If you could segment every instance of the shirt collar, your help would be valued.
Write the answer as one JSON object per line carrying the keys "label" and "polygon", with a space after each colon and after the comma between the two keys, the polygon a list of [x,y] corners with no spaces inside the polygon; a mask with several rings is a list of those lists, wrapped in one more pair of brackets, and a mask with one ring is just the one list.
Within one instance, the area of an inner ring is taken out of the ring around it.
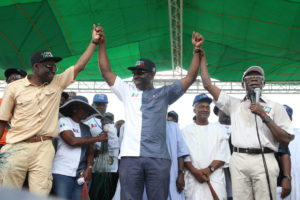
{"label": "shirt collar", "polygon": [[33,75],[28,75],[24,78],[25,86],[29,86],[32,85],[30,81],[29,80],[32,76]]}
{"label": "shirt collar", "polygon": [[[33,84],[29,81],[32,77],[32,74],[30,74],[28,75],[24,78],[25,84],[26,87],[31,85],[34,86],[38,86]],[[44,86],[50,84],[48,83],[44,83],[41,85],[39,86]]]}

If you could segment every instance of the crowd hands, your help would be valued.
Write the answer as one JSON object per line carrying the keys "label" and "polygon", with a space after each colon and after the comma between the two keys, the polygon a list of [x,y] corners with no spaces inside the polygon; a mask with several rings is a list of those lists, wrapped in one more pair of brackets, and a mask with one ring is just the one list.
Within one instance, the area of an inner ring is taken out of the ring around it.
{"label": "crowd hands", "polygon": [[[83,183],[90,187],[89,192],[92,199],[100,198],[104,195],[109,196],[108,199],[130,199],[130,187],[121,180],[116,189],[118,173],[122,177],[122,165],[119,164],[118,159],[120,148],[123,137],[127,137],[125,141],[129,138],[128,133],[121,131],[122,120],[115,123],[113,118],[111,119],[106,111],[108,100],[106,94],[96,94],[90,106],[86,98],[69,93],[63,92],[60,103],[59,136],[55,139],[56,153],[54,157],[52,173],[53,177],[53,183],[52,194],[69,199],[78,199],[83,191],[78,179],[83,178]],[[223,126],[216,127],[213,123],[208,122],[211,99],[203,93],[194,97],[193,108],[196,116],[192,125],[185,127],[176,142],[178,148],[184,149],[186,153],[180,156],[176,154],[172,155],[174,146],[166,141],[171,160],[179,171],[169,176],[175,176],[176,183],[170,183],[170,189],[174,194],[164,191],[157,194],[160,198],[169,198],[176,193],[183,200],[184,198],[188,200],[212,198],[229,199],[233,197],[218,189],[232,183],[227,182],[220,185],[213,179],[212,174],[224,174],[223,169],[230,162],[229,138],[224,136],[226,131]],[[106,40],[102,24],[93,25],[91,42],[73,68],[58,76],[66,81],[54,85],[65,89],[76,77],[79,72],[83,70],[91,58],[96,47],[99,46],[98,57],[98,62],[101,73],[108,85],[114,88],[116,95],[123,100],[129,97],[122,91],[118,91],[119,88],[126,88],[116,75],[111,71],[105,47]],[[195,81],[201,65],[201,77],[204,87],[213,97],[216,102],[226,100],[219,100],[222,91],[212,84],[208,73],[205,53],[203,49],[204,37],[196,32],[192,32],[193,57],[187,75],[180,80],[181,87],[176,87],[176,82],[165,90],[173,90],[178,96],[169,96],[165,97],[170,104],[177,100],[189,87]],[[195,132],[199,131],[194,126],[209,126],[209,132],[206,137],[211,137],[209,134],[216,135],[207,150],[214,152],[218,155],[222,154],[223,159],[219,160],[214,157],[207,158],[210,164],[204,168],[197,164],[203,158],[193,158],[195,147],[189,135],[190,131]],[[283,145],[287,147],[292,137],[287,127],[283,128],[270,118],[262,108],[261,102],[251,102],[248,106],[249,111],[259,116],[273,137]],[[156,67],[150,60],[140,59],[134,68],[130,69],[133,74],[133,80],[144,80],[140,83],[133,82],[141,92],[154,89],[152,81],[155,75]],[[49,64],[53,67],[58,60],[51,55],[51,59],[46,61],[41,58],[36,63],[32,61],[32,65],[34,73],[29,81],[39,80],[34,83],[46,83],[50,85],[52,80],[44,80],[40,77],[42,73],[40,68],[42,63],[51,60]],[[246,87],[246,100],[253,84],[262,88],[263,82],[255,77],[260,70],[245,72],[244,76],[253,75],[253,79],[243,80],[243,87]],[[71,174],[70,170],[65,168],[63,160],[69,160],[69,165],[78,166],[77,172],[72,175],[75,187],[72,189],[63,181],[61,175],[65,178]],[[284,178],[281,185],[282,189],[281,198],[289,195],[291,188],[290,179]],[[4,126],[10,123],[10,119],[0,118],[0,132],[2,137]],[[109,180],[107,190],[101,189],[96,185],[105,180]],[[79,155],[77,150],[85,152],[84,161],[73,162]],[[178,130],[178,116],[176,121],[167,123],[167,133],[170,126]],[[223,107],[229,115],[231,110],[226,110],[230,102],[221,102],[218,107]],[[12,115],[12,120],[16,120],[13,109],[7,111],[3,109],[0,114],[8,113]],[[35,189],[31,190],[43,195],[48,194],[50,190]],[[6,79],[17,81],[16,73]],[[207,183],[216,190],[217,194],[206,187]],[[106,175],[101,179],[94,179],[98,174]],[[5,96],[4,103],[12,108],[15,106],[8,103]],[[12,85],[7,88],[6,94],[11,91]],[[12,181],[8,184],[21,187]],[[153,199],[153,194],[147,194],[149,199]],[[201,195],[197,192],[190,193],[194,190],[202,191]],[[49,137],[54,139],[55,134],[51,133]],[[170,141],[178,137],[170,136]],[[82,163],[85,168],[78,169]],[[162,116],[167,116],[162,110]],[[290,176],[289,170],[285,176]],[[11,143],[16,145],[20,141]],[[259,198],[255,194],[251,194],[256,198]],[[144,185],[148,187],[145,179]],[[186,158],[192,158],[192,162]],[[147,199],[144,194],[143,200]],[[122,192],[119,187],[124,188]],[[24,78],[24,74],[19,78]],[[125,157],[130,155],[124,154]],[[81,127],[89,127],[87,129]],[[157,162],[154,158],[153,162]]]}

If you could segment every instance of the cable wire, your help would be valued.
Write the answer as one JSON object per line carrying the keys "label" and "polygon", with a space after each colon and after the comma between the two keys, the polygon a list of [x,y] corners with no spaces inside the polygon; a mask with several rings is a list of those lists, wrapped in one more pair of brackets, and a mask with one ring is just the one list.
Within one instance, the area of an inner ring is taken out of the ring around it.
{"label": "cable wire", "polygon": [[261,151],[263,152],[261,153],[263,162],[266,175],[268,185],[270,200],[274,200],[273,199],[271,191],[271,187],[270,183],[269,174],[265,158],[264,154],[264,150],[261,144],[261,142],[258,129],[257,119],[257,115],[255,113],[255,117],[256,129],[258,139]]}

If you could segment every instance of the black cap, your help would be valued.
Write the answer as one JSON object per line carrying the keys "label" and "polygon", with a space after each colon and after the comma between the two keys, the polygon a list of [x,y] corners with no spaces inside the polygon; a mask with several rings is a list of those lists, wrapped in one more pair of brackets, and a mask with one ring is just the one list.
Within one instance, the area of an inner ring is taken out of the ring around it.
{"label": "black cap", "polygon": [[69,94],[66,92],[62,92],[62,97],[66,99],[67,101],[69,97]]}
{"label": "black cap", "polygon": [[170,117],[172,117],[177,123],[178,121],[178,115],[175,111],[171,111],[169,112],[168,112],[167,116]]}
{"label": "black cap", "polygon": [[48,50],[40,50],[36,52],[32,55],[31,60],[31,66],[33,67],[34,64],[39,63],[45,62],[47,61],[51,61],[58,62],[62,60],[62,58],[58,57],[54,57],[52,53]]}
{"label": "black cap", "polygon": [[150,72],[154,72],[155,74],[156,70],[156,67],[154,63],[148,59],[140,59],[136,62],[136,66],[132,67],[128,67],[129,70],[135,70],[139,69],[144,70]]}
{"label": "black cap", "polygon": [[114,114],[109,112],[106,112],[104,115],[104,117],[108,118],[111,122],[112,124],[114,121]]}
{"label": "black cap", "polygon": [[4,74],[6,78],[7,79],[8,79],[10,75],[14,73],[17,74],[22,75],[20,76],[25,77],[27,74],[27,72],[23,70],[14,68],[11,68],[7,69],[4,73]]}

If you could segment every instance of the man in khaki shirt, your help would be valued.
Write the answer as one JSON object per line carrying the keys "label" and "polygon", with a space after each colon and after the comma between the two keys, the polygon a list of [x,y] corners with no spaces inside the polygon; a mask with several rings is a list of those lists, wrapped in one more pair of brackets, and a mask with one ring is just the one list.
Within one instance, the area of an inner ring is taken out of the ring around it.
{"label": "man in khaki shirt", "polygon": [[[203,58],[201,61],[201,76],[204,87],[213,96],[217,107],[231,118],[232,132],[231,134],[233,147],[233,153],[231,157],[229,166],[230,168],[232,183],[233,199],[243,199],[247,200],[258,199],[270,199],[269,189],[262,157],[263,151],[269,175],[271,195],[275,200],[277,176],[279,172],[278,165],[273,153],[278,151],[279,143],[286,147],[292,139],[294,135],[290,120],[283,106],[267,99],[262,96],[258,96],[258,102],[254,102],[250,101],[251,94],[255,88],[263,88],[265,83],[264,80],[264,70],[258,66],[252,66],[245,71],[242,80],[242,86],[246,92],[245,98],[241,100],[228,95],[217,87],[211,83],[210,77],[208,72],[205,54],[202,49]],[[261,149],[258,141],[257,130],[259,134],[262,148]]]}
{"label": "man in khaki shirt", "polygon": [[74,66],[70,67],[65,71],[59,75],[55,75],[57,70],[56,63],[62,59],[53,56],[51,52],[47,50],[42,50],[35,53],[31,58],[31,62],[33,74],[9,84],[5,89],[1,107],[0,108],[0,138],[2,135],[5,127],[12,114],[11,126],[6,139],[7,144],[1,150],[2,155],[0,163],[3,163],[0,170],[0,184],[16,187],[22,187],[27,171],[28,175],[29,187],[30,191],[45,195],[49,194],[52,184],[51,168],[54,155],[54,150],[51,139],[57,136],[58,132],[58,117],[59,105],[62,91],[70,84],[74,81],[78,73],[83,70],[92,56],[100,37],[100,27],[93,26],[92,34],[92,40],[86,50]]}

